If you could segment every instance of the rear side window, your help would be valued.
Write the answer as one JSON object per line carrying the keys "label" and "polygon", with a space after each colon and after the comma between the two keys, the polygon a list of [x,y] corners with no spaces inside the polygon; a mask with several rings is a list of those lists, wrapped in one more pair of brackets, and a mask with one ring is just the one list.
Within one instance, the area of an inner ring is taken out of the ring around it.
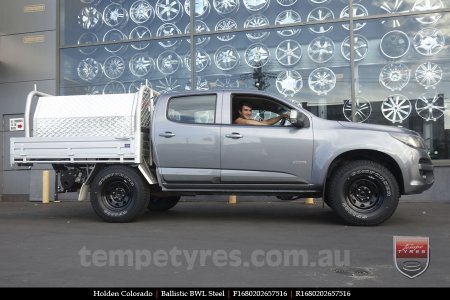
{"label": "rear side window", "polygon": [[198,124],[215,124],[216,95],[197,95],[193,96],[178,97],[170,99],[168,104],[167,113],[167,118],[172,121],[183,123]]}

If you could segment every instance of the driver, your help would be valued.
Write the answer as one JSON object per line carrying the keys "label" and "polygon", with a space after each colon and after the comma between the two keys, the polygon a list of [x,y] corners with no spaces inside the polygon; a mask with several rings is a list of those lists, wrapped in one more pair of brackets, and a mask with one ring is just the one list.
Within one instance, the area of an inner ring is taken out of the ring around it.
{"label": "driver", "polygon": [[233,122],[234,124],[245,125],[273,125],[280,121],[281,120],[287,118],[289,118],[289,114],[283,114],[273,118],[266,120],[259,121],[252,119],[252,108],[251,104],[245,102],[241,102],[239,106],[239,110],[238,111],[239,115]]}

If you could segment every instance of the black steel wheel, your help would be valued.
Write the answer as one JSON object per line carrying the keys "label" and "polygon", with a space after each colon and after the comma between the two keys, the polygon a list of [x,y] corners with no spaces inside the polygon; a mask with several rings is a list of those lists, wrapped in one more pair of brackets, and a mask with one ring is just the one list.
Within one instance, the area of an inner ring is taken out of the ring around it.
{"label": "black steel wheel", "polygon": [[145,211],[150,195],[150,190],[148,185],[139,173],[137,169],[126,166],[111,166],[103,169],[97,174],[93,181],[91,191],[91,204],[96,214],[105,221],[110,222],[130,222],[136,219],[139,215]]}
{"label": "black steel wheel", "polygon": [[333,173],[329,181],[327,188],[327,203],[344,222],[351,225],[378,225],[391,217],[397,207],[399,199],[399,191],[398,184],[395,178],[389,170],[380,164],[372,161],[363,160],[346,163]]}

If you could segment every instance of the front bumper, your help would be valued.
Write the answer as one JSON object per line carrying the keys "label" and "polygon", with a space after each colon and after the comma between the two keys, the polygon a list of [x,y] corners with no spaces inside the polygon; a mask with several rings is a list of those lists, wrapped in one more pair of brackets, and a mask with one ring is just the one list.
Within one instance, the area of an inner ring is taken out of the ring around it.
{"label": "front bumper", "polygon": [[411,170],[410,176],[407,181],[405,179],[404,192],[405,195],[412,194],[417,194],[422,192],[428,189],[433,185],[434,181],[434,168],[430,158],[429,158],[428,154],[424,154],[424,150],[419,157],[414,159],[413,166]]}

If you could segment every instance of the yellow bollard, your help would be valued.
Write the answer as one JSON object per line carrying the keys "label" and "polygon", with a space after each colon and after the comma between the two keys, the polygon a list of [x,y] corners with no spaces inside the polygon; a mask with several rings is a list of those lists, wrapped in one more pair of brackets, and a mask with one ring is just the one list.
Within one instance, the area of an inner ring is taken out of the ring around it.
{"label": "yellow bollard", "polygon": [[237,199],[236,195],[229,195],[228,202],[230,204],[237,204]]}
{"label": "yellow bollard", "polygon": [[305,204],[312,205],[314,204],[314,198],[306,198],[305,203]]}
{"label": "yellow bollard", "polygon": [[47,170],[46,170],[42,172],[42,203],[44,204],[48,204],[50,199],[50,172]]}

